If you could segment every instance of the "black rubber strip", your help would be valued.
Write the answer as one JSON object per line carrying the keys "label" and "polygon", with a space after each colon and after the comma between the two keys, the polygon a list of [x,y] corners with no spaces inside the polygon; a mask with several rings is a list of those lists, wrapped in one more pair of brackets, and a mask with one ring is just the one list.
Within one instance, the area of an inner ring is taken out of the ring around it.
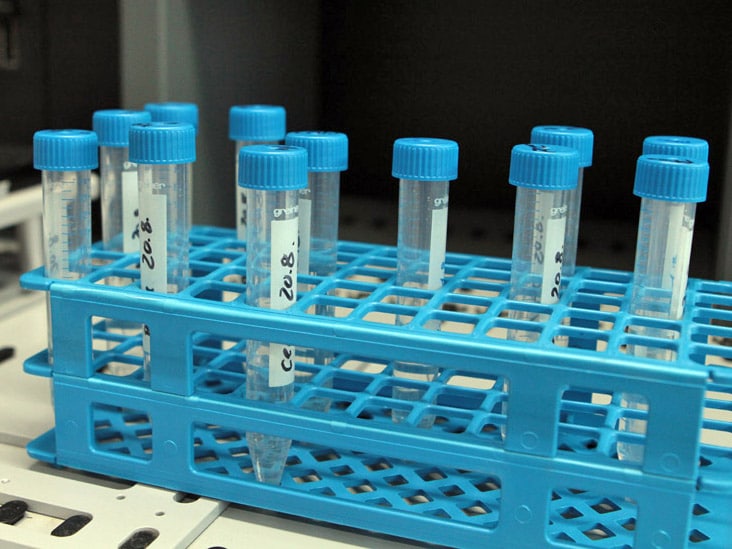
{"label": "black rubber strip", "polygon": [[13,357],[14,357],[15,353],[15,349],[12,347],[4,347],[0,348],[0,363]]}
{"label": "black rubber strip", "polygon": [[0,506],[0,523],[14,525],[24,517],[25,513],[28,509],[28,504],[21,500],[11,500]]}
{"label": "black rubber strip", "polygon": [[125,541],[118,549],[146,549],[159,535],[157,531],[149,529],[141,530],[134,533],[128,538]]}
{"label": "black rubber strip", "polygon": [[67,537],[75,534],[91,521],[91,517],[84,515],[73,515],[57,526],[51,533],[52,536],[61,537]]}

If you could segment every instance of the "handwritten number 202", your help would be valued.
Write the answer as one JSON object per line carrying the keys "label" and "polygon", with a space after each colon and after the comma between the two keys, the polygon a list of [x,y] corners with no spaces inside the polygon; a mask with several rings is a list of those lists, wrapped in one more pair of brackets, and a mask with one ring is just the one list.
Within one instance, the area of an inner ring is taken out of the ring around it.
{"label": "handwritten number 202", "polygon": [[[153,251],[152,241],[149,236],[142,241],[141,260],[147,267],[148,269],[153,270],[155,269],[155,261]],[[153,228],[149,218],[144,219],[146,220],[140,222],[139,227],[141,232],[150,235],[153,233]],[[151,291],[154,289],[146,286],[145,290]]]}

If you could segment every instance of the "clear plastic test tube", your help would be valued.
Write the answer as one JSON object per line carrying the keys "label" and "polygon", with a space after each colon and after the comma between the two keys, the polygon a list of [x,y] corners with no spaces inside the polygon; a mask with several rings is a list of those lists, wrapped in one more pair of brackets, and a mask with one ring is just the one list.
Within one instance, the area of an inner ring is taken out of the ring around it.
{"label": "clear plastic test tube", "polygon": [[[402,138],[396,140],[393,147],[392,176],[399,179],[399,200],[396,284],[405,288],[434,291],[443,286],[446,251],[447,223],[449,196],[449,181],[457,179],[459,146],[455,141],[435,138]],[[406,362],[395,362],[393,366],[394,376],[408,380],[426,382],[434,380],[439,371],[438,366]],[[394,398],[415,402],[424,396],[424,389],[406,383],[402,385],[395,385],[392,392]],[[403,294],[397,299],[400,304],[418,307],[423,302],[423,298]],[[392,411],[393,422],[404,422],[409,411],[396,409]],[[422,427],[429,427],[434,421],[434,416],[424,415],[418,424]],[[397,317],[396,324],[407,324],[409,319]]]}
{"label": "clear plastic test tube", "polygon": [[[144,104],[144,110],[150,112],[151,116],[153,122],[172,122],[192,124],[196,136],[198,132],[199,122],[199,110],[197,104],[189,102],[163,101],[165,102],[153,102]],[[188,202],[187,206],[189,219],[193,224],[193,203],[194,163],[189,163],[187,168],[189,172],[187,178],[189,187],[188,192]]]}
{"label": "clear plastic test tube", "polygon": [[[140,285],[142,290],[163,293],[176,293],[187,287],[189,274],[189,236],[191,225],[188,208],[190,188],[190,165],[196,160],[195,129],[191,124],[171,122],[153,122],[130,126],[130,161],[138,164],[140,244]],[[151,372],[150,355],[151,333],[146,325],[143,332],[144,376],[148,380]]]}
{"label": "clear plastic test tube", "polygon": [[[151,122],[150,112],[119,109],[108,109],[94,112],[92,120],[93,128],[99,138],[101,219],[102,225],[102,242],[105,249],[127,253],[140,253],[139,232],[138,169],[135,163],[129,161],[129,131],[132,124]],[[138,335],[142,329],[140,323],[115,319],[109,319],[104,323],[108,332],[132,336]],[[109,364],[106,370],[110,374],[123,376],[134,370],[135,366],[119,363]],[[110,285],[119,285],[127,283],[118,277],[108,277],[105,282]],[[111,349],[118,345],[118,341],[109,340],[108,344]]]}
{"label": "clear plastic test tube", "polygon": [[[691,159],[666,155],[642,155],[637,161],[634,188],[634,194],[641,197],[641,206],[629,314],[668,320],[682,319],[685,298],[696,208],[696,204],[706,199],[709,166],[706,161],[696,162]],[[627,353],[638,357],[669,361],[677,359],[675,351],[659,346],[631,344],[627,346]],[[629,326],[629,334],[662,339],[674,339],[679,337],[679,332],[663,328],[636,324]],[[618,459],[639,463],[644,458],[644,445],[620,440],[617,445]],[[626,416],[619,421],[619,430],[645,435],[646,420]],[[648,400],[642,395],[626,393],[622,395],[622,405],[633,410],[648,410]]]}
{"label": "clear plastic test tube", "polygon": [[[254,145],[240,149],[239,185],[246,190],[249,218],[247,225],[246,290],[246,303],[253,307],[282,310],[292,305],[297,299],[298,249],[298,194],[307,184],[307,153],[304,148],[281,145]],[[248,340],[246,348],[246,395],[248,399],[272,403],[289,401],[294,393],[295,367],[295,347],[281,342]],[[260,482],[276,485],[280,483],[291,441],[285,438],[248,431],[246,437],[256,477]]]}
{"label": "clear plastic test tube", "polygon": [[100,189],[102,224],[102,238],[105,249],[130,253],[139,251],[138,198],[137,165],[129,160],[129,129],[132,124],[151,122],[150,112],[118,109],[98,110],[93,115],[93,128],[99,138],[100,174]]}
{"label": "clear plastic test tube", "polygon": [[[90,192],[91,170],[98,167],[98,139],[95,132],[84,130],[69,129],[65,130],[44,130],[34,133],[34,168],[42,171],[43,213],[44,260],[45,277],[57,279],[72,280],[80,278],[91,270],[91,207]],[[50,301],[47,297],[48,347],[49,364],[53,364],[53,345]]]}
{"label": "clear plastic test tube", "polygon": [[229,112],[229,138],[235,142],[235,180],[237,184],[236,189],[236,217],[237,237],[240,241],[246,238],[246,221],[247,213],[246,192],[239,187],[239,152],[243,147],[258,144],[278,144],[285,138],[286,128],[286,110],[283,106],[253,104],[232,106]]}
{"label": "clear plastic test tube", "polygon": [[[336,132],[303,131],[288,133],[285,140],[286,145],[303,147],[308,152],[308,186],[299,191],[299,229],[300,245],[298,259],[298,273],[322,277],[326,277],[335,273],[337,265],[337,254],[340,192],[340,173],[348,168],[348,139],[345,134]],[[298,350],[298,360],[306,362],[311,362],[317,365],[328,365],[334,358],[333,352],[322,349],[315,348],[311,350]],[[316,397],[308,400],[305,408],[326,411],[330,405],[330,399],[323,397]],[[316,305],[314,313],[324,316],[334,316],[334,307],[325,305]],[[302,368],[297,373],[298,382],[307,383],[316,372]],[[333,381],[326,381],[322,386],[331,386]],[[301,284],[303,292],[307,288]]]}
{"label": "clear plastic test tube", "polygon": [[[552,304],[559,301],[567,219],[569,208],[569,192],[576,188],[579,165],[579,154],[576,149],[556,145],[534,144],[524,144],[513,147],[508,181],[516,187],[516,197],[510,289],[509,298],[518,301],[545,304]],[[523,341],[536,341],[539,331],[513,329],[508,331],[508,339]],[[529,310],[512,310],[509,316],[513,319],[535,321],[538,314]]]}
{"label": "clear plastic test tube", "polygon": [[299,273],[317,276],[329,276],[335,272],[337,264],[337,251],[339,216],[340,184],[340,173],[348,168],[348,139],[345,134],[336,132],[303,131],[287,133],[285,144],[305,148],[308,154],[308,186],[299,192],[299,214],[300,238]]}
{"label": "clear plastic test tube", "polygon": [[579,156],[579,167],[576,187],[568,191],[567,200],[567,210],[565,238],[562,266],[562,277],[569,277],[574,275],[576,267],[582,193],[585,168],[592,166],[594,135],[592,131],[586,128],[558,125],[535,126],[531,132],[531,143],[540,143],[564,146],[578,150]]}
{"label": "clear plastic test tube", "polygon": [[[509,183],[516,186],[516,195],[509,299],[536,304],[555,304],[560,299],[563,257],[570,190],[576,189],[579,164],[579,154],[576,149],[555,145],[533,144],[523,144],[513,146],[509,171]],[[533,342],[539,338],[540,329],[507,329],[507,340]],[[522,309],[516,306],[509,310],[509,319],[533,322],[538,322],[539,314],[530,308]],[[504,402],[501,409],[508,416],[509,402]],[[509,381],[504,379],[503,388],[506,393],[509,389]],[[501,434],[505,437],[507,426],[501,425]]]}

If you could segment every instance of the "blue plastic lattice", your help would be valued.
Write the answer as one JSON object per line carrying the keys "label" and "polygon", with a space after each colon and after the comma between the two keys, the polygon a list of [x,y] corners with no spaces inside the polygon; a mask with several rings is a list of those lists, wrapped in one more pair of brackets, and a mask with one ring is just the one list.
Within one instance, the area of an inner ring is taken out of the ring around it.
{"label": "blue plastic lattice", "polygon": [[[677,323],[627,315],[629,273],[585,268],[566,283],[561,303],[554,307],[509,301],[506,297],[510,268],[508,260],[448,253],[444,288],[434,292],[394,287],[395,251],[392,247],[340,242],[338,270],[334,277],[300,277],[302,287],[296,305],[284,312],[258,310],[244,305],[245,247],[230,230],[200,227],[191,234],[191,285],[175,296],[140,291],[136,257],[96,250],[94,272],[77,282],[51,281],[35,270],[22,278],[25,287],[50,291],[54,345],[53,369],[45,352],[27,360],[26,371],[53,377],[57,427],[30,445],[31,455],[59,464],[308,517],[449,546],[542,547],[725,547],[732,533],[732,370],[724,366],[732,351],[723,341],[732,337],[732,283],[690,280],[685,318]],[[243,399],[245,344],[248,338],[296,344],[302,375],[295,398],[289,404],[269,405]],[[245,438],[247,429],[294,439],[281,487],[265,486],[254,480]],[[439,366],[439,376],[431,383],[391,376],[395,360]],[[628,344],[668,347],[677,357],[674,363],[634,358],[623,352]],[[629,334],[628,326],[650,323],[678,333],[678,339],[660,340]],[[618,440],[644,446],[643,464],[619,461],[615,450]],[[151,380],[142,380],[141,323],[151,329]],[[650,404],[649,412],[622,407],[623,391],[643,395]],[[426,390],[420,401],[401,400],[393,397],[394,386]],[[645,436],[617,429],[623,418],[647,421]],[[507,328],[536,332],[533,344],[505,340]],[[509,319],[511,309],[533,312],[533,321]],[[397,425],[390,417],[395,409],[406,413],[406,421]],[[424,428],[424,417],[435,417],[432,427]]]}

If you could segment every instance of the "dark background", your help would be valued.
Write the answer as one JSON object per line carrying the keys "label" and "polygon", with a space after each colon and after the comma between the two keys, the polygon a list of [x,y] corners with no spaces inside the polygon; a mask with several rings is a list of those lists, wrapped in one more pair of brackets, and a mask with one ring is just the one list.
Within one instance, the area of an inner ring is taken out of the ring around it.
{"label": "dark background", "polygon": [[444,137],[457,140],[461,146],[458,182],[451,186],[451,205],[475,203],[513,209],[514,189],[506,184],[511,146],[526,141],[534,124],[564,124],[587,127],[595,133],[594,163],[587,171],[582,214],[594,217],[637,217],[637,208],[627,208],[632,190],[635,163],[645,136],[663,134],[698,136],[710,141],[711,174],[708,203],[699,207],[699,223],[716,226],[730,120],[732,20],[730,2],[639,1],[477,2],[464,0],[448,2],[325,2],[323,13],[323,118],[325,127],[341,128],[348,133],[354,152],[349,173],[352,192],[386,195],[392,182],[382,176],[390,172],[391,144],[398,137],[410,135]]}
{"label": "dark background", "polygon": [[[635,226],[639,202],[632,194],[634,167],[644,137],[655,134],[690,135],[709,140],[711,170],[708,201],[698,207],[697,227],[716,239],[724,179],[730,176],[729,139],[732,100],[732,4],[728,1],[467,1],[336,1],[296,0],[248,1],[162,0],[159,4],[188,11],[193,58],[171,55],[171,85],[166,96],[146,99],[196,101],[202,110],[198,165],[205,180],[196,182],[194,222],[233,226],[233,144],[228,140],[226,115],[231,105],[262,101],[287,106],[289,130],[321,129],[347,132],[350,140],[350,167],[341,180],[344,198],[362,196],[394,204],[397,184],[390,174],[391,146],[397,137],[420,136],[452,138],[460,143],[459,179],[451,186],[451,209],[491,209],[511,215],[516,191],[506,182],[511,146],[528,140],[531,127],[538,124],[568,124],[591,128],[595,134],[594,164],[586,171],[582,218]],[[93,110],[119,106],[141,108],[121,93],[122,4],[109,0],[17,0],[0,15],[0,24],[14,26],[21,61],[16,69],[0,69],[0,178],[21,172],[37,177],[30,167],[32,132],[45,127],[90,127]],[[176,94],[175,75],[178,67],[189,69],[200,92]],[[134,22],[132,34],[150,32],[145,21]],[[451,215],[451,230],[462,220]]]}

